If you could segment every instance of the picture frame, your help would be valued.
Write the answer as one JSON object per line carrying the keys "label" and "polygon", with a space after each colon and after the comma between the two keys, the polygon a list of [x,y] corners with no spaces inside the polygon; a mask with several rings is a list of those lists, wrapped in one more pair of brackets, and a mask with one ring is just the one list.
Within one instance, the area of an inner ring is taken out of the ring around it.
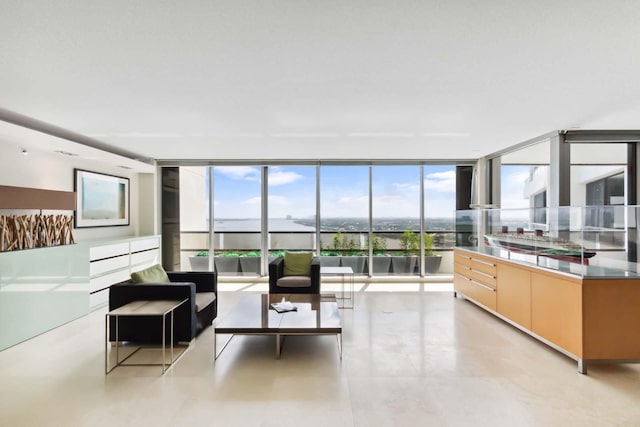
{"label": "picture frame", "polygon": [[74,213],[74,228],[106,227],[113,226],[130,226],[130,180],[127,178],[79,169],[74,169],[74,190],[76,194],[76,209]]}

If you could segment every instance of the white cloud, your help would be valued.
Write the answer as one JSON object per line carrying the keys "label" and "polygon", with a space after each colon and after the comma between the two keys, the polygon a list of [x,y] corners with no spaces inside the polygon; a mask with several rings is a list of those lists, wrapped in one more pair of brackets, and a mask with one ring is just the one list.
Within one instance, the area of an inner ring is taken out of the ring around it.
{"label": "white cloud", "polygon": [[256,205],[260,206],[261,202],[261,198],[260,196],[256,196],[248,199],[242,202],[242,205]]}
{"label": "white cloud", "polygon": [[278,186],[288,184],[299,180],[303,178],[303,176],[295,172],[289,172],[277,169],[279,170],[273,170],[269,173],[268,180],[269,186]]}
{"label": "white cloud", "polygon": [[270,205],[275,205],[286,206],[291,204],[288,198],[282,196],[272,195],[268,197],[268,201]]}
{"label": "white cloud", "polygon": [[240,180],[255,181],[259,181],[260,174],[260,170],[256,167],[246,166],[215,166],[215,171],[224,175],[232,179]]}
{"label": "white cloud", "polygon": [[443,172],[437,172],[431,173],[426,175],[426,179],[439,180],[448,180],[453,179],[455,180],[456,175],[456,171],[445,171]]}
{"label": "white cloud", "polygon": [[455,171],[447,171],[443,172],[438,172],[427,174],[425,178],[424,184],[426,191],[433,191],[441,193],[455,193],[456,185],[456,176]]}

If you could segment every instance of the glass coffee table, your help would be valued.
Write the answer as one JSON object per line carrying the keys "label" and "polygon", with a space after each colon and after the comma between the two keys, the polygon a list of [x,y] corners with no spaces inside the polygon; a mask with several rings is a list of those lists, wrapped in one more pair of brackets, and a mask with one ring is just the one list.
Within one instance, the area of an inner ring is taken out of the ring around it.
{"label": "glass coffee table", "polygon": [[[320,271],[320,275],[328,275],[341,276],[341,292],[340,297],[336,297],[340,302],[339,308],[348,309],[353,309],[355,304],[354,281],[355,283],[354,273],[351,267],[339,267],[321,266]],[[349,288],[345,290],[347,284]]]}
{"label": "glass coffee table", "polygon": [[[214,324],[214,361],[219,357],[235,335],[274,335],[276,339],[276,357],[280,358],[284,337],[290,335],[337,335],[339,357],[342,359],[342,330],[340,314],[335,296],[315,294],[245,294],[234,308],[223,318]],[[284,297],[286,301],[291,301],[298,310],[280,313],[271,307],[272,303],[280,302]],[[231,334],[230,338],[224,343],[218,352],[217,339],[218,334]]]}

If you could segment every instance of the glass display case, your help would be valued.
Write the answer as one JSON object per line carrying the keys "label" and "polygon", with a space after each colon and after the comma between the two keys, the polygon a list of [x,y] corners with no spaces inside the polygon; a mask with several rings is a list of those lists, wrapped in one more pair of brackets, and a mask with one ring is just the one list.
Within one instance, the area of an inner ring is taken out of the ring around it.
{"label": "glass display case", "polygon": [[455,216],[456,230],[456,246],[487,255],[519,262],[587,278],[605,278],[640,277],[638,259],[638,235],[637,231],[640,206],[599,206],[519,209],[484,209],[457,211]]}

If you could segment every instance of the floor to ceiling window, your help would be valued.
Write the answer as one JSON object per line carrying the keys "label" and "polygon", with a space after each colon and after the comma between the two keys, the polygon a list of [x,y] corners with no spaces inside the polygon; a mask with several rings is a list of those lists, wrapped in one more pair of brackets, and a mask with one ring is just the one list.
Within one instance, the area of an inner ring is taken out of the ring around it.
{"label": "floor to ceiling window", "polygon": [[410,275],[419,274],[418,255],[421,247],[414,242],[420,241],[420,166],[372,166],[372,203],[373,207],[371,244],[373,249],[372,270],[373,275]]}
{"label": "floor to ceiling window", "polygon": [[216,268],[220,274],[233,275],[260,275],[261,247],[261,166],[214,166],[213,171],[213,210],[214,220],[212,224],[214,235],[214,247]]}
{"label": "floor to ceiling window", "polygon": [[496,231],[505,227],[512,232],[520,228],[529,229],[536,223],[535,227],[545,229],[547,221],[547,217],[550,152],[550,142],[549,140],[533,145],[502,156],[502,164],[500,174],[500,217],[492,218],[495,222],[491,225],[498,229],[489,231]]}
{"label": "floor to ceiling window", "polygon": [[436,249],[452,249],[455,245],[455,228],[454,213],[456,205],[456,165],[425,165],[423,169],[424,181],[424,234],[423,238],[424,246],[424,274],[433,274],[439,272],[442,258],[438,253]]}
{"label": "floor to ceiling window", "polygon": [[613,256],[615,252],[623,252],[626,248],[626,236],[624,230],[626,218],[624,206],[627,202],[626,188],[627,184],[627,143],[591,143],[587,144],[572,144],[571,151],[571,205],[587,206],[584,211],[584,224],[586,229],[582,236],[589,244],[602,250],[605,248],[611,252],[607,255]]}
{"label": "floor to ceiling window", "polygon": [[[266,274],[267,256],[279,256],[287,250],[308,250],[320,255],[322,266],[350,266],[357,275],[414,275],[451,272],[426,267],[426,256],[450,251],[454,243],[453,222],[455,203],[455,165],[323,165],[300,165],[226,165],[195,167],[181,167],[181,238],[182,267],[186,270],[208,270],[214,266],[220,275],[251,276]],[[421,224],[422,209],[425,218]]]}
{"label": "floor to ceiling window", "polygon": [[328,266],[340,266],[351,267],[355,274],[368,274],[367,263],[367,248],[369,232],[369,166],[334,166],[328,165],[320,167],[320,230],[321,264]]}
{"label": "floor to ceiling window", "polygon": [[316,166],[268,166],[268,246],[271,255],[278,255],[286,250],[315,250],[316,216]]}

